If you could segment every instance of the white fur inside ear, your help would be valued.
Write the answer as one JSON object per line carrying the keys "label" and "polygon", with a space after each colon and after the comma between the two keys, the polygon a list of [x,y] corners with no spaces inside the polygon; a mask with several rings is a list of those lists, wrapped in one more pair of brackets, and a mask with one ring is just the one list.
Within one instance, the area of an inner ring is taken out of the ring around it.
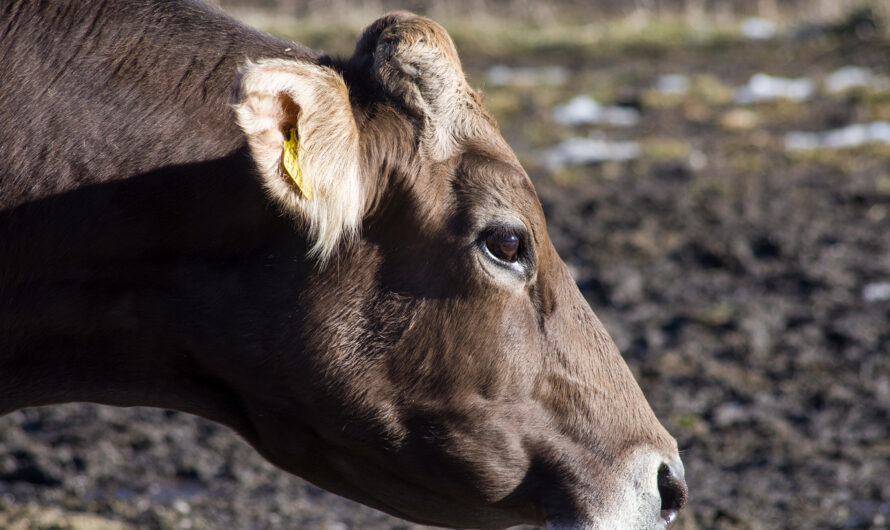
{"label": "white fur inside ear", "polygon": [[[341,76],[332,69],[314,64],[282,59],[267,59],[245,64],[238,88],[238,102],[235,108],[238,122],[245,134],[253,157],[268,192],[288,212],[303,220],[309,231],[310,246],[309,255],[323,264],[331,257],[343,240],[353,239],[360,228],[365,208],[365,192],[360,173],[359,136],[349,100],[348,90]],[[312,199],[304,198],[284,169],[282,163],[285,135],[295,126],[299,137],[299,164],[304,178],[312,188]]]}

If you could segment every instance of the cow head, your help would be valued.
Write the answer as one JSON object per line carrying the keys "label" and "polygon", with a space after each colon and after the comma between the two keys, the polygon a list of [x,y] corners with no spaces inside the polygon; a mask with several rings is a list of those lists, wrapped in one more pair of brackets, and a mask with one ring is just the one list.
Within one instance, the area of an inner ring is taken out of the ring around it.
{"label": "cow head", "polygon": [[[304,243],[304,258],[285,262],[290,323],[276,328],[272,366],[292,397],[283,404],[257,398],[254,443],[271,460],[333,491],[397,515],[424,523],[468,527],[501,527],[524,522],[545,523],[551,528],[663,528],[685,504],[686,490],[675,441],[658,422],[611,339],[588,306],[548,238],[543,214],[532,184],[464,76],[455,48],[445,30],[428,19],[400,11],[380,19],[364,32],[351,59],[310,61],[256,58],[244,67],[238,89],[237,115],[267,193],[296,223],[294,233]],[[301,185],[281,157],[288,146],[294,149]]]}

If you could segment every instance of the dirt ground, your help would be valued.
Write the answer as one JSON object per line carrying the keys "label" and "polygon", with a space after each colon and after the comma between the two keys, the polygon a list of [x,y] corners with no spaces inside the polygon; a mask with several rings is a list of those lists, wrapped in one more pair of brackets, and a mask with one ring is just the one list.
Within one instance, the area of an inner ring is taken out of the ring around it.
{"label": "dirt ground", "polygon": [[[460,49],[473,85],[484,88],[488,104],[537,185],[556,247],[571,268],[584,293],[620,347],[659,418],[677,438],[686,464],[691,500],[678,529],[843,528],[890,528],[890,144],[880,142],[842,148],[791,149],[787,142],[790,131],[816,132],[890,119],[890,86],[881,82],[833,93],[825,88],[828,75],[847,65],[868,68],[877,78],[890,75],[890,44],[884,32],[836,26],[783,31],[766,41],[735,38],[628,43],[606,50],[550,47],[520,56],[468,46]],[[152,409],[118,409],[86,404],[22,410],[0,419],[0,528],[20,529],[375,529],[420,528],[323,492],[267,464],[231,431],[186,414]],[[637,143],[637,156],[577,165],[548,163],[549,149],[572,137]],[[636,111],[637,121],[623,125],[564,125],[555,121],[553,109],[580,94]],[[811,80],[815,90],[807,98],[739,102],[737,89],[758,73]],[[657,90],[661,75],[684,75],[686,90]],[[515,76],[498,81],[490,68],[499,63]],[[553,82],[553,66],[563,67],[564,80]]]}

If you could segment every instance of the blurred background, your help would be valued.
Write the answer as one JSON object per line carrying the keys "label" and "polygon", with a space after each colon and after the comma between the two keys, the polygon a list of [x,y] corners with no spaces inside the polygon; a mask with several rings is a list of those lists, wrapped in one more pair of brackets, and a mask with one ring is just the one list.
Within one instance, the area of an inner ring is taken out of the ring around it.
{"label": "blurred background", "polygon": [[[388,9],[405,8],[434,17],[452,33],[472,85],[477,87],[538,188],[554,242],[592,306],[615,339],[659,417],[680,442],[692,496],[678,529],[890,528],[890,2],[811,0],[560,0],[357,1],[351,0],[222,0],[217,5],[254,26],[332,53],[349,54],[361,29]],[[118,409],[84,404],[20,411],[0,419],[0,529],[84,530],[125,529],[419,528],[323,492],[268,465],[231,431],[186,414],[152,409]]]}

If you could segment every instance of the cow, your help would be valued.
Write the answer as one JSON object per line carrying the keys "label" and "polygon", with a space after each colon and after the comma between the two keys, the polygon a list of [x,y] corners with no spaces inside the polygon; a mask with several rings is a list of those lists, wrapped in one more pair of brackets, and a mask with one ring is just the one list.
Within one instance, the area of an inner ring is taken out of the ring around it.
{"label": "cow", "polygon": [[192,0],[6,0],[0,7],[0,411],[77,401],[114,405],[163,407],[196,414],[232,428],[272,463],[335,493],[413,522],[456,527],[499,528],[528,522],[556,529],[655,529],[670,526],[686,503],[687,491],[676,442],[659,422],[613,342],[584,299],[547,235],[544,215],[532,183],[465,77],[451,38],[436,22],[404,11],[387,14],[366,28],[349,58],[336,58],[246,27],[220,11]]}

